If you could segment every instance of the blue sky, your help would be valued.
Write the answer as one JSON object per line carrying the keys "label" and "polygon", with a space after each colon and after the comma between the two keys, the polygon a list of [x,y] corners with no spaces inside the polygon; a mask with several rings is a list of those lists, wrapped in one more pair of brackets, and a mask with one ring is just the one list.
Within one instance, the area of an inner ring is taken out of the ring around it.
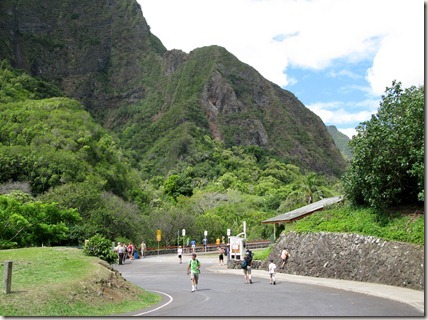
{"label": "blue sky", "polygon": [[137,0],[152,31],[168,49],[180,49],[187,53],[201,46],[219,45],[224,47],[242,61],[252,66],[269,80],[294,93],[304,105],[317,114],[326,125],[333,125],[350,137],[355,133],[355,128],[360,122],[368,120],[377,110],[386,87],[391,85],[393,80],[401,81],[404,87],[424,84],[424,0],[418,0]]}

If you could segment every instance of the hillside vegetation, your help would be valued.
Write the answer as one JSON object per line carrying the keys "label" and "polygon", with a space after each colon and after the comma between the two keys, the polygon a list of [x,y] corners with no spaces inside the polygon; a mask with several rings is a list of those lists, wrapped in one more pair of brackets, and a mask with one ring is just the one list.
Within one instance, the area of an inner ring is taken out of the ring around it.
{"label": "hillside vegetation", "polygon": [[[205,229],[209,229],[209,242],[222,237],[228,228],[235,234],[241,233],[243,220],[247,222],[250,239],[271,238],[272,229],[260,223],[278,212],[340,193],[337,180],[311,172],[305,173],[298,167],[284,162],[257,146],[238,146],[227,148],[224,144],[205,135],[198,138],[204,141],[205,146],[193,154],[195,161],[193,166],[184,161],[178,161],[167,176],[151,174],[150,179],[142,180],[143,174],[135,168],[127,153],[113,133],[99,126],[77,101],[63,97],[54,97],[59,90],[54,87],[46,89],[42,97],[26,89],[43,87],[42,82],[4,63],[0,73],[0,82],[3,87],[10,88],[4,95],[0,107],[2,114],[0,121],[0,173],[2,193],[9,194],[1,196],[1,218],[8,230],[0,234],[2,246],[7,247],[28,245],[32,240],[35,245],[78,244],[98,233],[110,239],[138,243],[144,240],[150,245],[155,243],[154,230],[160,229],[164,232],[162,240],[165,245],[176,244],[178,231],[186,227],[188,238],[194,238],[200,243]],[[77,217],[59,224],[62,208],[76,211]],[[60,237],[46,236],[60,228],[62,233]],[[43,232],[34,228],[40,223],[46,224]],[[27,195],[10,191],[16,190],[27,191]],[[51,208],[40,212],[32,208]],[[33,86],[25,86],[30,81]],[[39,237],[31,236],[40,233]]]}
{"label": "hillside vegetation", "polygon": [[[352,204],[375,208],[381,222],[391,206],[424,204],[424,87],[403,89],[395,80],[382,99],[378,114],[357,128],[358,135],[349,142],[353,155],[349,168],[320,118],[308,109],[291,93],[266,80],[253,68],[241,62],[224,48],[215,45],[196,49],[188,54],[178,50],[168,51],[151,32],[135,0],[106,1],[96,0],[76,6],[75,1],[20,1],[4,0],[0,5],[0,65],[0,245],[4,249],[33,245],[78,245],[97,234],[111,241],[140,243],[144,240],[148,246],[157,246],[155,231],[162,230],[161,245],[172,245],[193,239],[200,243],[206,229],[209,243],[226,236],[227,228],[234,234],[240,234],[245,220],[249,240],[274,238],[272,227],[260,223],[266,219],[327,197],[343,194]],[[343,221],[344,230],[354,230]],[[185,240],[181,236],[181,229],[186,229]]]}
{"label": "hillside vegetation", "polygon": [[373,208],[347,205],[337,205],[333,208],[317,212],[294,223],[286,227],[287,232],[293,230],[297,232],[330,232],[353,233],[375,237],[390,241],[397,241],[406,242],[424,245],[425,232],[424,223],[424,210],[423,206],[407,206],[388,208],[388,215]]}
{"label": "hillside vegetation", "polygon": [[347,136],[339,131],[335,126],[331,125],[326,127],[328,131],[332,137],[336,145],[340,151],[343,156],[348,160],[352,159],[352,152],[349,143],[351,139]]}

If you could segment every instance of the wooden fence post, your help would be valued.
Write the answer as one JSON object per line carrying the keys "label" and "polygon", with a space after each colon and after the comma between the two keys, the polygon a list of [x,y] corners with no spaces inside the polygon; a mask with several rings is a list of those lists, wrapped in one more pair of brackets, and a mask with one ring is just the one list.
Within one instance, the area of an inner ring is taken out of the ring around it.
{"label": "wooden fence post", "polygon": [[4,294],[8,294],[11,292],[12,276],[12,267],[13,261],[5,261],[4,264],[4,285],[3,292]]}

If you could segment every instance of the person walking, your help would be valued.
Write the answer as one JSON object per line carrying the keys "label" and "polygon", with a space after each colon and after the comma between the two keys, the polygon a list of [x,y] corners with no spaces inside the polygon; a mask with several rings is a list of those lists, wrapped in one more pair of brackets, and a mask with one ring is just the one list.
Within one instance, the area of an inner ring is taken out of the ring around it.
{"label": "person walking", "polygon": [[288,259],[290,255],[286,248],[284,247],[281,253],[282,264],[280,268],[283,269],[284,269],[285,264]]}
{"label": "person walking", "polygon": [[199,279],[200,269],[201,265],[198,259],[196,259],[196,253],[192,253],[192,259],[189,261],[187,269],[187,274],[190,275],[192,286],[191,292],[193,292],[197,290],[198,281]]}
{"label": "person walking", "polygon": [[125,243],[123,243],[121,247],[122,249],[123,254],[122,257],[122,264],[125,264],[126,259],[127,255],[127,247]]}
{"label": "person walking", "polygon": [[216,248],[218,249],[219,259],[219,265],[223,265],[224,263],[224,250],[219,246]]}
{"label": "person walking", "polygon": [[241,268],[243,269],[244,275],[244,283],[248,283],[252,284],[251,270],[251,266],[252,260],[251,255],[248,253],[247,252],[244,258],[241,263]]}
{"label": "person walking", "polygon": [[119,265],[122,265],[123,264],[123,260],[124,250],[120,242],[118,242],[118,246],[115,248],[115,252],[116,251],[118,255],[118,259]]}
{"label": "person walking", "polygon": [[179,246],[177,250],[178,258],[179,258],[179,262],[181,265],[182,261],[182,256],[183,250],[181,246]]}
{"label": "person walking", "polygon": [[141,243],[141,257],[144,258],[146,253],[146,245],[144,241]]}
{"label": "person walking", "polygon": [[275,285],[276,284],[275,279],[276,265],[271,258],[269,265],[268,266],[269,277],[270,283],[271,284]]}
{"label": "person walking", "polygon": [[134,248],[134,244],[133,246],[132,242],[128,245],[127,249],[128,253],[128,259],[133,260],[134,260],[133,254]]}

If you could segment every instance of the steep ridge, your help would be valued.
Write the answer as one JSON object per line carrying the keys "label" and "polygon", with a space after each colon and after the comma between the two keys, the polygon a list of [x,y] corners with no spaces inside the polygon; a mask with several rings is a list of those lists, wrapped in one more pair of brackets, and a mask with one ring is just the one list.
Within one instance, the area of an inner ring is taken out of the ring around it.
{"label": "steep ridge", "polygon": [[100,0],[75,2],[70,0],[60,2],[51,0],[41,2],[4,0],[0,4],[0,59],[8,59],[14,67],[25,69],[33,75],[55,83],[62,88],[67,95],[80,101],[104,126],[117,132],[126,148],[133,150],[142,167],[165,174],[180,160],[194,159],[194,154],[203,148],[205,134],[221,141],[227,146],[240,145],[256,145],[277,156],[304,169],[332,175],[341,175],[346,164],[321,119],[304,106],[293,94],[264,79],[255,69],[241,62],[224,48],[216,46],[198,48],[188,54],[177,50],[168,51],[150,31],[140,7],[135,0]]}

